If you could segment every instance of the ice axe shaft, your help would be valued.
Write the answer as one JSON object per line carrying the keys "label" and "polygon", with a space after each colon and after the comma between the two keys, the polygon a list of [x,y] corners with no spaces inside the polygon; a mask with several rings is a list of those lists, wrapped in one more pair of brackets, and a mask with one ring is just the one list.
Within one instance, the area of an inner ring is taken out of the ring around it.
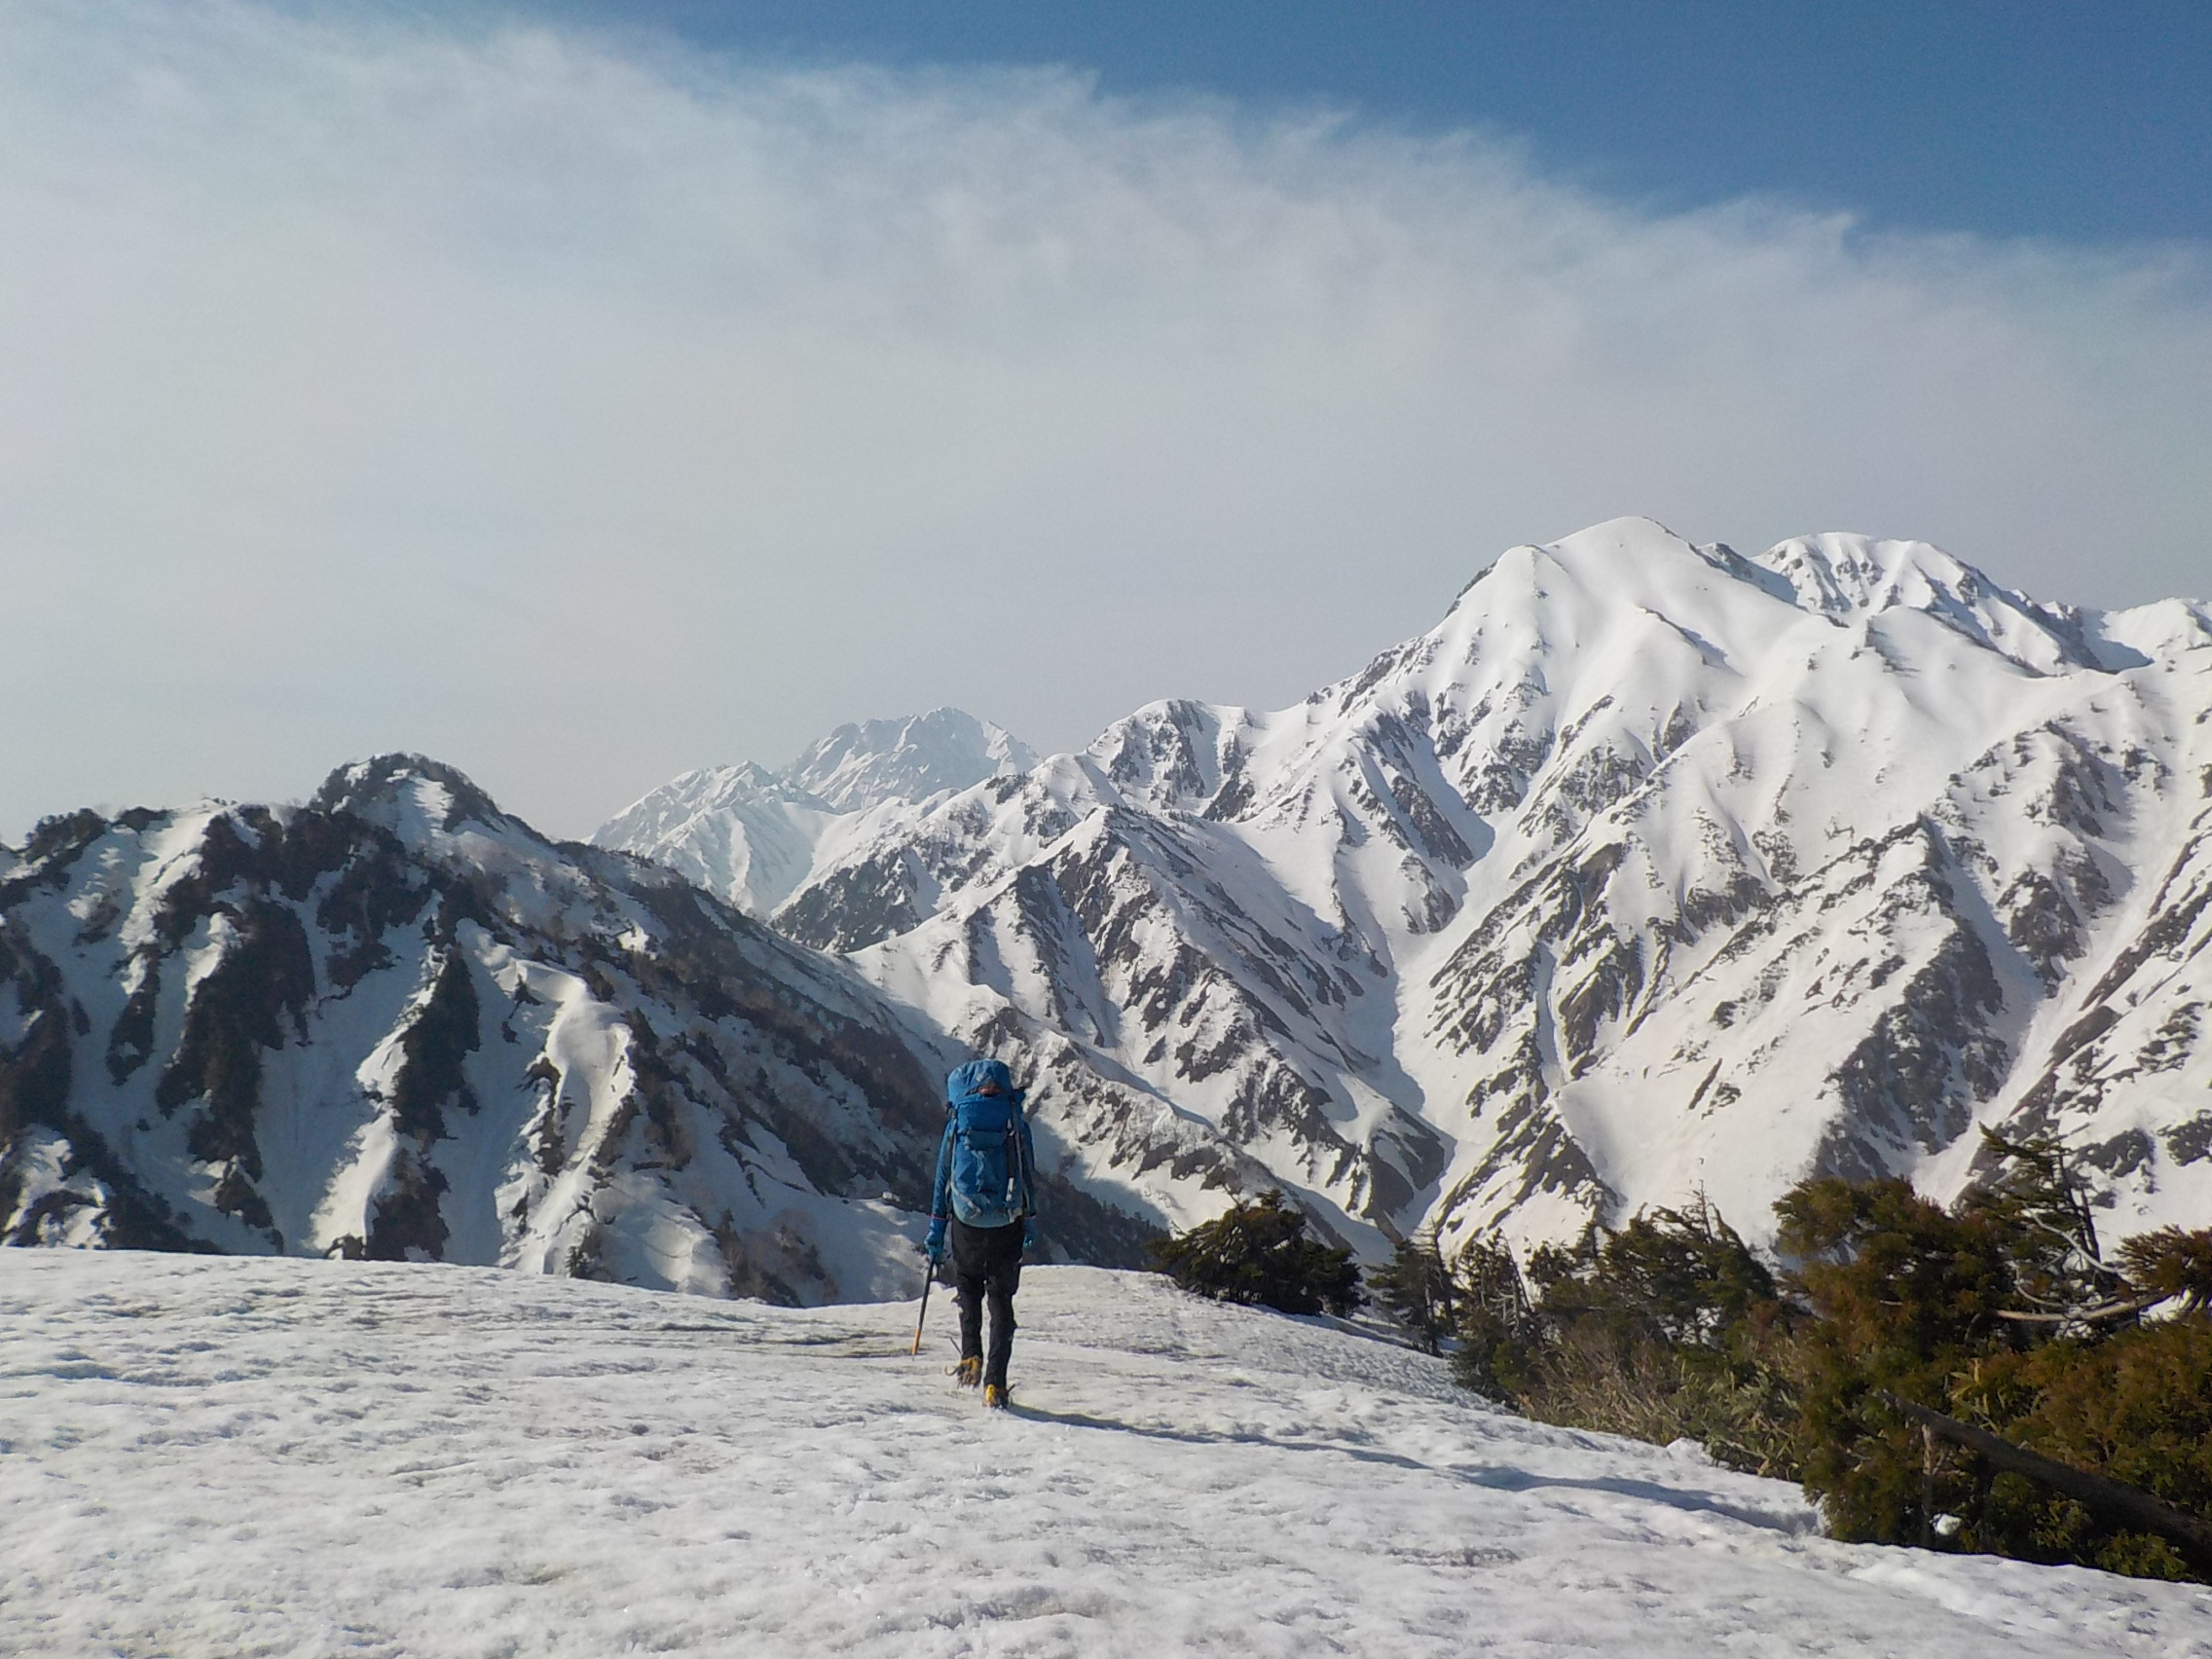
{"label": "ice axe shaft", "polygon": [[931,1284],[934,1278],[936,1264],[932,1261],[926,1265],[924,1285],[910,1354],[918,1355],[922,1340]]}

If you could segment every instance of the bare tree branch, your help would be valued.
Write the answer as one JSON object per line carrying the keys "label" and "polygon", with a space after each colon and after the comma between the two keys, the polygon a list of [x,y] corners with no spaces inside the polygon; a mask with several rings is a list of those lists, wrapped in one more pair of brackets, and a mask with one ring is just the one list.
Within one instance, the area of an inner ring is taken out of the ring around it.
{"label": "bare tree branch", "polygon": [[1876,1396],[1907,1419],[1986,1457],[1991,1463],[2049,1486],[2122,1526],[2162,1535],[2188,1548],[2201,1564],[2212,1563],[2212,1524],[2176,1509],[2140,1489],[2044,1456],[2002,1437],[1881,1389]]}

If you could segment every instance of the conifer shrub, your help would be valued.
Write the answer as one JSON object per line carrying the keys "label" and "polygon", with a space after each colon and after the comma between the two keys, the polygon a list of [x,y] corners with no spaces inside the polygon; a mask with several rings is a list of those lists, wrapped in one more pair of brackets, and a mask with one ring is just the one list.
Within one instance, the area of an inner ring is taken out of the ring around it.
{"label": "conifer shrub", "polygon": [[2183,1312],[2202,1312],[2212,1306],[2212,1229],[2187,1232],[2172,1226],[2127,1239],[2118,1252],[2124,1279],[2144,1292],[2181,1300]]}
{"label": "conifer shrub", "polygon": [[[2212,1518],[2212,1322],[2199,1313],[2184,1313],[2089,1341],[2067,1337],[1983,1361],[1954,1382],[1950,1403],[1957,1415],[1995,1426],[2009,1439],[2075,1467],[2089,1469],[2144,1491],[2185,1512]],[[1982,1469],[1970,1457],[1953,1455],[1943,1458],[1936,1500],[1963,1518],[1957,1545],[2045,1562],[2079,1562],[2139,1576],[2201,1577],[2212,1562],[2195,1562],[2170,1539],[2109,1526],[2077,1501],[2053,1493],[2019,1474]]]}
{"label": "conifer shrub", "polygon": [[1491,1398],[1513,1403],[1534,1416],[1536,1408],[1527,1404],[1544,1347],[1544,1332],[1538,1324],[1526,1280],[1511,1248],[1498,1239],[1478,1236],[1469,1240],[1453,1259],[1452,1272],[1459,1290],[1455,1306],[1453,1369],[1460,1383]]}
{"label": "conifer shrub", "polygon": [[[1837,1537],[2078,1563],[2128,1573],[2212,1580],[2212,1550],[2190,1536],[2192,1521],[2212,1524],[2212,1231],[2160,1230],[2103,1253],[2091,1206],[2054,1142],[1988,1140],[1983,1181],[1948,1207],[1898,1180],[1807,1179],[1777,1204],[1780,1248],[1794,1270],[1776,1272],[1706,1203],[1646,1213],[1613,1234],[1593,1230],[1572,1249],[1538,1249],[1524,1271],[1502,1241],[1477,1238],[1447,1265],[1453,1288],[1427,1305],[1449,1309],[1454,1370],[1462,1382],[1542,1420],[1666,1443],[1690,1436],[1726,1466],[1800,1479]],[[2109,1493],[2092,1503],[1958,1443],[1901,1407],[1930,1410],[2025,1452],[2144,1493],[2175,1511],[2147,1532]]]}
{"label": "conifer shrub", "polygon": [[1396,1240],[1390,1262],[1365,1275],[1375,1300],[1432,1353],[1440,1351],[1441,1340],[1454,1329],[1457,1317],[1458,1285],[1451,1264],[1444,1259],[1433,1234],[1426,1237]]}
{"label": "conifer shrub", "polygon": [[2150,1576],[2212,1578],[2212,1556],[2091,1511],[2078,1499],[1919,1430],[1891,1406],[1885,1394],[1938,1411],[2057,1462],[2128,1485],[2202,1521],[2212,1517],[2212,1230],[2147,1234],[2105,1259],[2091,1210],[2053,1142],[1989,1139],[1993,1174],[1947,1210],[1896,1182],[1807,1181],[1778,1204],[1781,1248],[1803,1258],[1794,1281],[1811,1316],[1802,1330],[1799,1364],[1805,1482],[1839,1537],[1893,1543],[1932,1543],[2044,1562],[2071,1562]]}
{"label": "conifer shrub", "polygon": [[1287,1203],[1281,1191],[1272,1189],[1251,1199],[1235,1201],[1224,1215],[1150,1246],[1152,1266],[1188,1290],[1219,1301],[1269,1307],[1288,1313],[1348,1315],[1362,1304],[1360,1273],[1349,1249],[1330,1246],[1307,1235],[1307,1217]]}
{"label": "conifer shrub", "polygon": [[1453,1362],[1459,1381],[1540,1420],[1666,1443],[1692,1438],[1726,1466],[1784,1477],[1796,1474],[1794,1393],[1783,1369],[1789,1314],[1765,1265],[1702,1198],[1684,1210],[1660,1209],[1638,1217],[1618,1233],[1590,1232],[1573,1249],[1539,1248],[1523,1276],[1509,1248],[1496,1239],[1476,1239],[1458,1254],[1456,1273],[1467,1289]]}
{"label": "conifer shrub", "polygon": [[1897,1178],[1859,1183],[1824,1177],[1800,1184],[1778,1203],[1782,1248],[1802,1260],[1794,1283],[1813,1314],[1798,1337],[1801,1475],[1808,1492],[1820,1497],[1832,1534],[1857,1541],[1920,1541],[1926,1452],[1923,1432],[1880,1402],[1881,1390],[1946,1410],[1948,1377],[2010,1340],[1999,1313],[2011,1300],[2012,1274],[1996,1218],[1981,1205],[1947,1212]]}

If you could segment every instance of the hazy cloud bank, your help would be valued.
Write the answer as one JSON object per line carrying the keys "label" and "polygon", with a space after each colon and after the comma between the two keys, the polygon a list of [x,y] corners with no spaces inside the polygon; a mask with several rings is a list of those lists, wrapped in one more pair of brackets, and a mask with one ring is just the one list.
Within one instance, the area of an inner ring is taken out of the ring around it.
{"label": "hazy cloud bank", "polygon": [[[1632,510],[1745,546],[1818,528],[1926,535],[2041,596],[2110,605],[2212,588],[2212,290],[2201,255],[1885,239],[1772,205],[1660,217],[1550,183],[1507,149],[1210,108],[1117,105],[1073,77],[802,72],[634,54],[570,35],[285,16],[247,7],[17,5],[0,12],[0,684],[12,714],[0,768],[0,835],[79,801],[304,793],[336,760],[401,745],[450,757],[546,827],[575,834],[681,766],[749,756],[775,762],[837,720],[955,701],[1055,748],[1153,695],[1287,701],[1429,621],[1501,547]],[[1848,89],[1825,89],[1803,118],[1850,121]]]}

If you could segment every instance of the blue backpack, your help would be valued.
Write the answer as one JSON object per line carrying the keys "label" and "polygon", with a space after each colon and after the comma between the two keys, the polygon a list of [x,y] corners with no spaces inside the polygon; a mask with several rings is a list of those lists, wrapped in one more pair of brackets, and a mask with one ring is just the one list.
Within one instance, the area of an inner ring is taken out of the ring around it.
{"label": "blue backpack", "polygon": [[[1013,1088],[1011,1075],[1002,1061],[973,1061],[955,1070],[948,1080],[948,1122],[940,1170],[949,1153],[949,1168],[940,1174],[940,1183],[948,1189],[952,1211],[966,1226],[981,1228],[1005,1227],[1034,1213],[1033,1151],[1022,1109],[1023,1091]],[[991,1094],[977,1092],[987,1082],[996,1084],[1002,1092]]]}

